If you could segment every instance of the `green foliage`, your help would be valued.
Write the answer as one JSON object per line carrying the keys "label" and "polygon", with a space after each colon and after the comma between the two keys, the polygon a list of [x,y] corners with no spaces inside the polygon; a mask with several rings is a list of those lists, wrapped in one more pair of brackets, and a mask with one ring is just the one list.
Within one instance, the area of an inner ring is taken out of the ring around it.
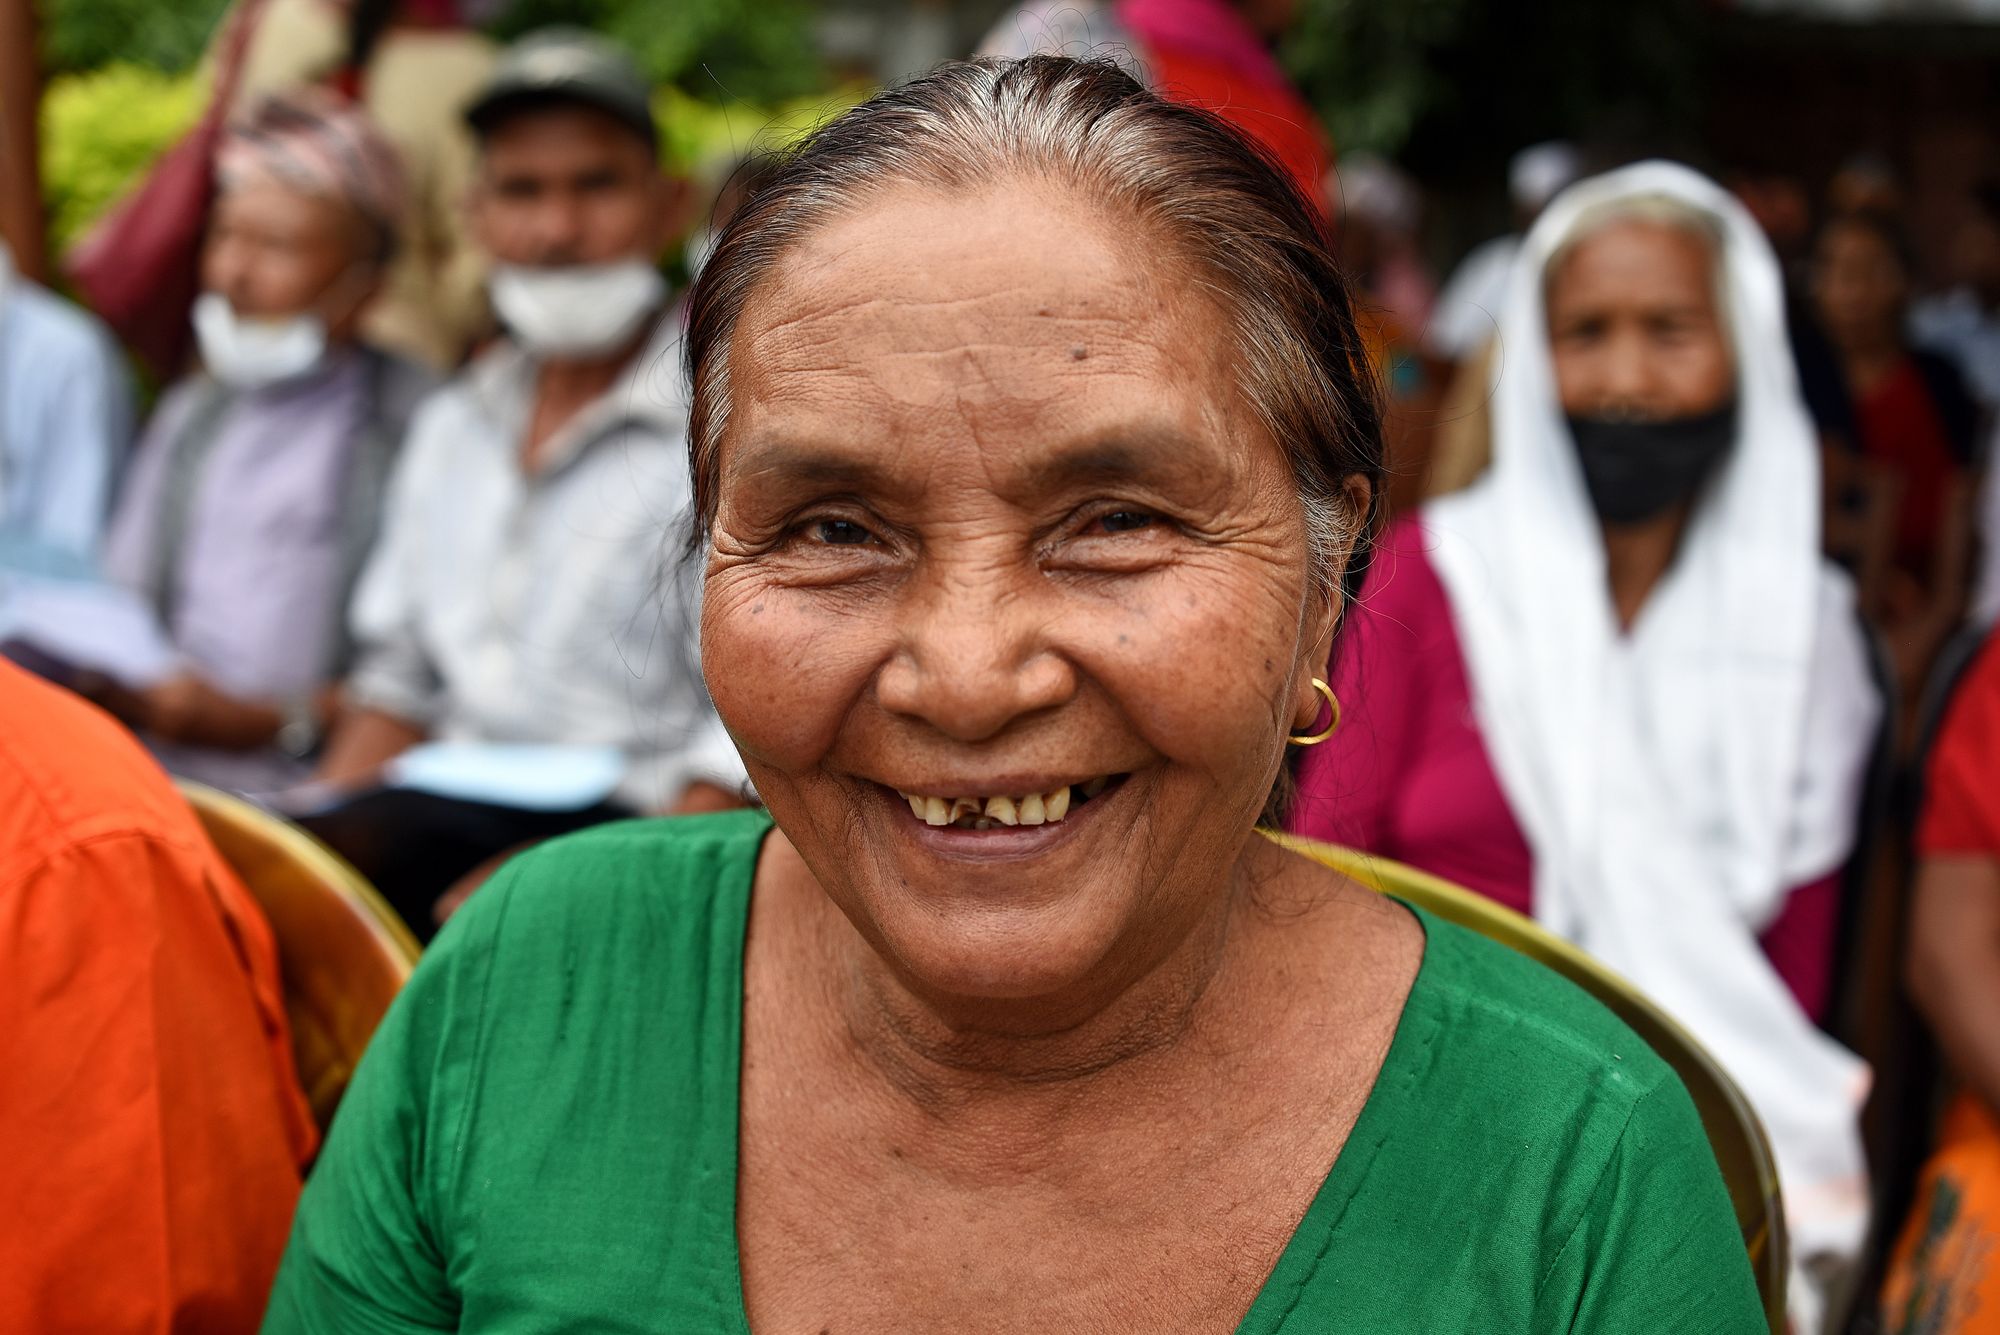
{"label": "green foliage", "polygon": [[1699,0],[1310,0],[1303,0],[1284,52],[1290,71],[1327,122],[1338,147],[1431,158],[1439,167],[1493,159],[1535,140],[1557,136],[1586,140],[1617,137],[1668,143],[1685,134],[1698,119],[1705,32]]}
{"label": "green foliage", "polygon": [[[631,47],[660,87],[654,103],[664,132],[663,155],[678,169],[710,176],[749,151],[779,146],[866,95],[862,89],[825,92],[825,72],[813,50],[810,12],[797,0],[678,0],[670,7],[651,0],[517,0],[494,27],[502,39],[556,21],[594,27]],[[42,110],[42,170],[52,252],[60,255],[197,120],[205,103],[206,88],[191,70],[229,0],[44,0],[46,84]]]}
{"label": "green foliage", "polygon": [[492,29],[504,39],[552,23],[591,28],[629,47],[655,82],[676,85],[707,101],[774,103],[800,97],[825,87],[826,75],[813,42],[812,8],[801,0],[676,0],[670,5],[654,0],[513,0]]}
{"label": "green foliage", "polygon": [[722,103],[695,96],[669,84],[660,88],[653,98],[654,113],[662,129],[662,156],[671,168],[684,173],[707,175],[723,170],[747,154],[785,147],[820,124],[864,99],[873,90],[861,85],[790,100],[773,106]]}
{"label": "green foliage", "polygon": [[42,173],[52,252],[61,255],[107,207],[128,189],[160,153],[176,141],[196,122],[206,101],[206,85],[194,74],[170,75],[137,65],[120,63],[86,74],[67,74],[51,80],[44,93],[41,127]]}
{"label": "green foliage", "polygon": [[49,76],[93,70],[116,63],[131,64],[169,73],[185,72],[201,56],[209,36],[228,7],[230,0],[44,0],[41,11],[44,72]]}
{"label": "green foliage", "polygon": [[1305,0],[1282,55],[1309,100],[1315,103],[1341,151],[1364,149],[1391,156],[1403,147],[1421,118],[1448,95],[1432,62],[1436,49],[1451,40],[1463,27],[1477,0],[1400,0],[1386,5],[1378,0]]}

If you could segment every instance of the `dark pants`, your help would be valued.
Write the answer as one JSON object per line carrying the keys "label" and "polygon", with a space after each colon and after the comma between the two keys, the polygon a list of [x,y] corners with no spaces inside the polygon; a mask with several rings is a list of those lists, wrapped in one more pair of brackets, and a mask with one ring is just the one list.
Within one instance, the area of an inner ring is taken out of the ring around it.
{"label": "dark pants", "polygon": [[437,931],[432,906],[458,879],[490,859],[515,848],[634,814],[628,809],[608,802],[573,811],[538,811],[444,797],[411,790],[387,789],[360,796],[331,810],[302,820],[300,824],[350,862],[372,883],[422,941]]}

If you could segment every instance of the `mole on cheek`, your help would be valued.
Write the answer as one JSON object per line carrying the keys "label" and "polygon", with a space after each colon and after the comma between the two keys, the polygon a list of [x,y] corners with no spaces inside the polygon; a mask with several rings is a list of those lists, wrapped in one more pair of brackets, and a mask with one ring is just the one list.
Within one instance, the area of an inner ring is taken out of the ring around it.
{"label": "mole on cheek", "polygon": [[1072,360],[1084,360],[1088,355],[1087,348],[1083,345],[1078,344],[1071,347],[1069,354]]}

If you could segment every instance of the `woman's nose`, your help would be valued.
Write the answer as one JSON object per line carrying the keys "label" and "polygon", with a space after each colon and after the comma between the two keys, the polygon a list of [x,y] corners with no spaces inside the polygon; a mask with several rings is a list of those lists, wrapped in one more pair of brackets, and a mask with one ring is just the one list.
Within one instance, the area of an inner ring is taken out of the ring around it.
{"label": "woman's nose", "polygon": [[567,195],[556,193],[539,202],[532,219],[531,228],[536,266],[551,267],[579,263],[583,252],[584,227],[584,210],[580,202]]}
{"label": "woman's nose", "polygon": [[1609,350],[1601,367],[1597,388],[1597,415],[1606,418],[1650,419],[1663,415],[1667,405],[1662,402],[1661,379],[1651,351],[1635,339]]}
{"label": "woman's nose", "polygon": [[961,583],[932,585],[907,610],[899,649],[879,672],[876,689],[878,703],[892,712],[922,720],[957,741],[980,742],[998,735],[1017,720],[1058,706],[1075,695],[1076,675],[1072,665],[1045,640],[1046,616],[1027,600],[996,588]]}

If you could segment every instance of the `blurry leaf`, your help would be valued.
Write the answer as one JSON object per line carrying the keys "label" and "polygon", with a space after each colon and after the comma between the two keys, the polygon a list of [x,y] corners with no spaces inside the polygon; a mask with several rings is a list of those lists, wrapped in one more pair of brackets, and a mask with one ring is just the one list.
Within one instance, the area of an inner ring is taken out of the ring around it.
{"label": "blurry leaf", "polygon": [[43,65],[47,76],[92,70],[115,63],[141,66],[174,74],[190,69],[202,53],[210,35],[229,6],[230,0],[45,0],[41,7]]}
{"label": "blurry leaf", "polygon": [[207,101],[206,84],[194,74],[169,75],[136,64],[120,63],[90,73],[59,75],[46,88],[42,106],[41,141],[44,194],[49,216],[51,252],[60,256],[110,204],[134,185],[156,157],[193,127]]}
{"label": "blurry leaf", "polygon": [[603,33],[631,49],[648,75],[659,84],[673,84],[709,102],[776,102],[807,95],[825,86],[826,74],[813,38],[813,8],[801,0],[677,0],[671,5],[654,0],[512,0],[490,28],[505,39],[548,24],[583,26]]}

